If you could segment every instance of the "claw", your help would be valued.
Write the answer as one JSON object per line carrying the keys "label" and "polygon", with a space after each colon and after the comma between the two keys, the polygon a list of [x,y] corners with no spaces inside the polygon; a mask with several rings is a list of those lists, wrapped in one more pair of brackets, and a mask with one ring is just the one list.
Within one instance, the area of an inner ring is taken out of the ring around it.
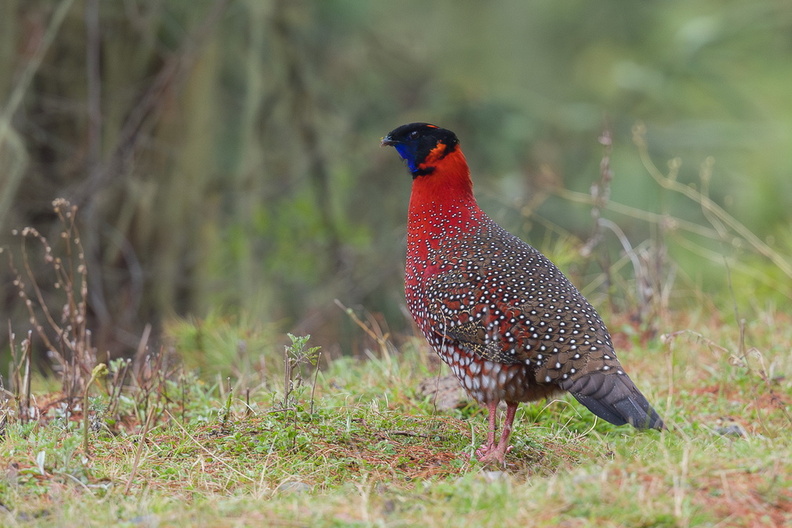
{"label": "claw", "polygon": [[485,463],[496,462],[505,467],[505,455],[513,449],[513,446],[502,447],[499,445],[490,449],[485,453],[479,455],[480,448],[476,453],[479,463]]}
{"label": "claw", "polygon": [[493,441],[493,443],[484,444],[475,451],[475,457],[480,460],[488,455],[496,446]]}

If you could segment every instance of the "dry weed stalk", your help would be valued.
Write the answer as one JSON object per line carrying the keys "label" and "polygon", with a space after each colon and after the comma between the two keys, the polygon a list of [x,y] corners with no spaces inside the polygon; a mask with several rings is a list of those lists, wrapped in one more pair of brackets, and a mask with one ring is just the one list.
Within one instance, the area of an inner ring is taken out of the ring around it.
{"label": "dry weed stalk", "polygon": [[[603,148],[603,154],[600,164],[600,179],[590,187],[591,213],[594,223],[591,235],[580,249],[580,254],[585,258],[590,258],[599,244],[603,241],[607,229],[615,235],[632,265],[636,281],[636,297],[637,305],[635,316],[639,322],[650,325],[651,330],[656,331],[657,316],[664,313],[667,307],[668,297],[675,275],[675,268],[668,260],[664,242],[665,224],[659,222],[659,236],[651,239],[636,247],[632,246],[627,236],[615,222],[602,217],[602,211],[610,207],[611,186],[613,179],[613,172],[611,168],[611,159],[613,142],[610,130],[605,128],[598,139]],[[611,270],[612,266],[602,263],[607,285],[612,283]],[[609,293],[611,306],[615,301]]]}
{"label": "dry weed stalk", "polygon": [[[96,351],[91,342],[91,333],[87,326],[87,271],[85,256],[76,222],[77,207],[62,199],[56,199],[53,203],[53,209],[61,223],[60,239],[57,252],[48,239],[34,228],[28,227],[12,233],[21,237],[21,264],[23,272],[17,270],[12,256],[9,256],[10,267],[16,277],[14,284],[28,312],[32,329],[47,349],[47,355],[52,360],[54,369],[61,378],[63,395],[70,406],[76,398],[83,395],[88,381],[97,362]],[[28,243],[30,239],[36,240],[41,247],[44,266],[34,263],[34,258],[39,258],[29,251]],[[55,308],[59,303],[54,299],[56,295],[64,296],[59,314]],[[30,351],[23,347],[23,356],[29,359]],[[30,347],[30,334],[25,346]],[[15,357],[15,365],[21,366]],[[49,282],[45,283],[46,274]]]}
{"label": "dry weed stalk", "polygon": [[9,321],[9,340],[12,363],[11,380],[14,391],[7,394],[16,401],[18,410],[18,416],[22,424],[27,422],[35,411],[31,404],[31,351],[32,331],[28,331],[27,336],[20,345],[20,349],[18,352],[14,335]]}

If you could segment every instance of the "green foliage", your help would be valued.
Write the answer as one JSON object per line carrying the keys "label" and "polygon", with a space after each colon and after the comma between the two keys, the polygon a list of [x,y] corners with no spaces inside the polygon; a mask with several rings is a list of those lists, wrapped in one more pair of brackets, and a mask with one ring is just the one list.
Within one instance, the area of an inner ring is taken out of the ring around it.
{"label": "green foliage", "polygon": [[[785,198],[792,193],[788,146],[792,107],[789,101],[788,34],[792,18],[775,0],[725,4],[710,0],[643,3],[601,2],[593,12],[584,2],[505,0],[488,5],[409,2],[296,2],[244,0],[235,2],[141,1],[131,10],[119,3],[7,2],[2,6],[0,69],[0,160],[7,173],[0,183],[0,246],[9,246],[9,226],[29,226],[48,235],[55,221],[44,205],[64,193],[88,212],[81,221],[88,268],[96,271],[91,295],[98,350],[127,356],[146,323],[158,330],[172,315],[204,317],[232,310],[310,332],[320,342],[350,344],[350,328],[332,300],[386,314],[397,332],[408,328],[399,311],[404,217],[410,182],[391,153],[380,151],[377,139],[397,124],[416,119],[435,121],[458,131],[473,168],[477,194],[486,210],[542,249],[553,250],[558,234],[572,242],[568,260],[594,229],[588,190],[598,176],[602,148],[597,139],[607,127],[613,140],[611,200],[602,215],[619,226],[632,246],[661,241],[679,264],[679,279],[718,297],[728,281],[724,265],[711,266],[713,252],[734,256],[736,298],[752,296],[754,281],[744,281],[757,266],[765,284],[777,278],[767,261],[712,234],[697,238],[663,225],[713,227],[698,203],[656,185],[629,139],[635,123],[645,122],[649,157],[662,167],[669,160],[682,160],[678,182],[701,189],[700,166],[711,165],[708,195],[761,239],[787,231],[791,219]],[[627,295],[615,306],[630,305],[636,288],[629,271],[602,269],[619,260],[624,245],[608,234],[590,263],[581,264],[578,285],[600,295]],[[9,299],[0,308],[19,327],[27,314]],[[607,291],[607,272],[625,281]],[[790,294],[766,289],[777,303]],[[682,308],[689,294],[670,298]]]}

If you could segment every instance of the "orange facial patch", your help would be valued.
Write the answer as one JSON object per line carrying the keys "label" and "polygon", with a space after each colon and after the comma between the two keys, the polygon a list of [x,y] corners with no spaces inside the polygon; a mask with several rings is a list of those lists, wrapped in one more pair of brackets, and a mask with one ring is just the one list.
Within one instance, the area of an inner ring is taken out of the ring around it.
{"label": "orange facial patch", "polygon": [[447,149],[447,145],[444,143],[438,143],[436,147],[432,149],[426,157],[424,161],[419,166],[420,168],[424,168],[432,166],[435,163],[445,157]]}

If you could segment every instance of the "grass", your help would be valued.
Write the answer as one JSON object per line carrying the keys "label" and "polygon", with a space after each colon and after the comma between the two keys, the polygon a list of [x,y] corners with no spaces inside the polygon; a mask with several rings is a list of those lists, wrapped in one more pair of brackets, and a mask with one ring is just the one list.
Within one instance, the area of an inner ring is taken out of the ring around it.
{"label": "grass", "polygon": [[[790,436],[792,314],[767,308],[742,321],[737,311],[712,309],[714,302],[675,315],[661,304],[651,321],[637,327],[629,315],[607,317],[622,364],[670,426],[669,432],[639,431],[602,422],[569,397],[520,406],[506,467],[484,466],[469,457],[486,435],[486,412],[470,402],[445,411],[419,390],[422,381],[449,374],[420,338],[403,338],[398,348],[376,318],[361,318],[343,306],[374,348],[361,356],[327,359],[308,337],[289,336],[285,349],[274,346],[271,328],[214,315],[204,320],[180,320],[167,327],[169,347],[157,354],[149,350],[146,332],[133,359],[101,362],[85,323],[87,274],[72,205],[56,202],[64,233],[54,251],[46,237],[32,230],[22,231],[23,251],[16,282],[34,328],[19,342],[11,333],[11,391],[3,388],[0,414],[0,526],[472,526],[654,527],[723,526],[779,526],[792,524],[792,442]],[[34,338],[50,345],[60,384],[33,375],[31,352]],[[64,308],[61,317],[44,305],[44,291],[60,293]],[[52,272],[46,276],[32,273],[33,250],[39,250]]]}
{"label": "grass", "polygon": [[[689,329],[661,339],[639,339],[616,332],[625,366],[674,429],[668,432],[638,432],[597,421],[570,397],[520,408],[507,468],[484,467],[468,457],[486,433],[485,413],[474,404],[443,413],[415,391],[422,378],[443,373],[417,340],[388,355],[333,360],[317,374],[305,364],[302,384],[294,384],[286,399],[282,377],[247,391],[182,373],[162,383],[149,397],[147,413],[141,413],[142,396],[131,387],[125,388],[113,416],[105,415],[113,391],[94,391],[89,457],[83,447],[81,410],[68,413],[51,404],[39,420],[23,423],[7,408],[0,460],[5,476],[0,482],[0,523],[4,526],[428,526],[779,526],[792,521],[792,451],[788,406],[792,392],[789,351],[792,329],[788,314],[765,313],[740,329],[702,317],[667,323],[669,329]],[[305,357],[307,343],[292,341],[289,358]]]}

